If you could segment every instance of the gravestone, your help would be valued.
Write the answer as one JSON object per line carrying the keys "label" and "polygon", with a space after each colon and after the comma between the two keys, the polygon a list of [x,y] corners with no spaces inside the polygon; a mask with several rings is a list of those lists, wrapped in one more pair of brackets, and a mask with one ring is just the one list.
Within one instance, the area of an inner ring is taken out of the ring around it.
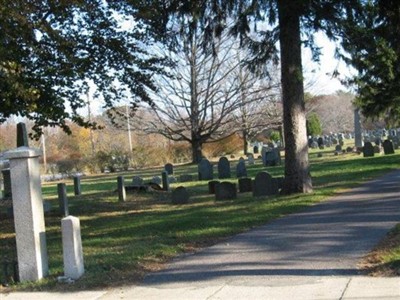
{"label": "gravestone", "polygon": [[17,124],[17,147],[29,147],[28,136],[26,127],[25,123],[21,123],[23,122]]}
{"label": "gravestone", "polygon": [[172,201],[172,204],[187,204],[189,201],[189,194],[186,188],[182,186],[180,186],[178,187],[172,191],[171,197]]}
{"label": "gravestone", "polygon": [[168,173],[167,171],[163,171],[162,174],[162,187],[164,191],[168,191],[169,190],[169,186]]}
{"label": "gravestone", "polygon": [[203,158],[200,162],[198,166],[198,176],[199,180],[212,180],[213,178],[213,167],[212,165],[207,159]]}
{"label": "gravestone", "polygon": [[160,176],[154,176],[151,180],[151,181],[149,182],[154,183],[158,185],[161,185],[162,184],[162,180]]}
{"label": "gravestone", "polygon": [[276,166],[280,164],[281,162],[280,152],[278,148],[274,148],[264,152],[264,159],[263,159],[265,167],[266,166]]}
{"label": "gravestone", "polygon": [[188,182],[193,181],[193,175],[189,174],[181,174],[179,178],[179,181],[182,182]]}
{"label": "gravestone", "polygon": [[40,153],[38,150],[25,147],[20,147],[15,150],[7,152],[5,156],[10,160],[11,179],[13,199],[13,208],[16,238],[19,277],[20,281],[36,281],[41,279],[48,274],[48,262],[46,242],[43,203],[41,189],[39,157]]}
{"label": "gravestone", "polygon": [[66,189],[66,184],[64,183],[58,183],[57,186],[58,196],[59,208],[59,212],[61,216],[66,217],[69,215],[68,201]]}
{"label": "gravestone", "polygon": [[244,178],[239,178],[238,181],[239,189],[239,193],[251,192],[252,190],[252,179],[250,178],[246,177]]}
{"label": "gravestone", "polygon": [[143,185],[144,182],[142,178],[138,176],[134,176],[132,179],[132,185],[135,186],[139,186]]}
{"label": "gravestone", "polygon": [[171,163],[167,163],[164,167],[165,171],[169,174],[167,175],[173,175],[173,165]]}
{"label": "gravestone", "polygon": [[254,165],[255,163],[254,157],[253,154],[247,154],[248,160],[248,164],[250,165]]}
{"label": "gravestone", "polygon": [[277,193],[277,191],[276,184],[274,183],[272,178],[270,174],[266,172],[261,172],[256,175],[256,176],[254,180],[253,193],[253,197],[264,196],[273,195]]}
{"label": "gravestone", "polygon": [[120,202],[125,202],[126,200],[126,191],[124,182],[124,178],[123,176],[119,176],[118,175],[117,180],[118,198]]}
{"label": "gravestone", "polygon": [[319,147],[324,146],[324,141],[322,137],[319,137],[317,141]]}
{"label": "gravestone", "polygon": [[394,148],[393,142],[387,139],[383,143],[384,154],[386,155],[390,154],[394,154],[395,153]]}
{"label": "gravestone", "polygon": [[175,183],[177,182],[177,178],[173,176],[168,176],[168,181],[170,184]]}
{"label": "gravestone", "polygon": [[381,154],[382,150],[382,149],[381,145],[375,145],[374,147],[373,145],[374,153],[379,154]]}
{"label": "gravestone", "polygon": [[244,160],[239,160],[239,161],[236,167],[236,177],[238,178],[243,177],[247,177],[247,171],[246,167],[245,162]]}
{"label": "gravestone", "polygon": [[258,146],[254,146],[253,148],[253,152],[254,154],[258,154],[259,153],[259,149]]}
{"label": "gravestone", "polygon": [[84,265],[82,245],[81,237],[80,222],[78,218],[71,216],[62,219],[61,224],[62,236],[63,254],[64,272],[64,276],[75,280],[80,278],[84,273]]}
{"label": "gravestone", "polygon": [[209,194],[215,194],[216,186],[221,182],[214,180],[210,181],[208,183],[208,190]]}
{"label": "gravestone", "polygon": [[229,200],[236,199],[237,197],[237,193],[236,184],[229,182],[222,182],[216,185],[215,195],[215,199],[218,201],[219,200]]}
{"label": "gravestone", "polygon": [[315,149],[317,149],[319,147],[317,142],[316,141],[312,141],[311,145],[310,143],[310,148]]}
{"label": "gravestone", "polygon": [[373,147],[371,142],[365,142],[363,148],[363,157],[373,157],[374,155],[374,147]]}
{"label": "gravestone", "polygon": [[76,176],[73,177],[74,185],[74,193],[77,197],[77,195],[81,195],[81,184],[80,177]]}
{"label": "gravestone", "polygon": [[219,160],[218,165],[218,177],[219,179],[230,178],[231,176],[230,164],[229,160],[225,157],[221,157]]}
{"label": "gravestone", "polygon": [[339,153],[342,152],[342,147],[340,144],[335,146],[335,151]]}

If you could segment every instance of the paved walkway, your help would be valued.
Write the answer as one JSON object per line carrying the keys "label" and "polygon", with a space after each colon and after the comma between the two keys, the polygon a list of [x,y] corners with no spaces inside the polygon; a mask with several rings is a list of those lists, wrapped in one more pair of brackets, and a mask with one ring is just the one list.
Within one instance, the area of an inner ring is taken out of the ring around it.
{"label": "paved walkway", "polygon": [[15,293],[5,296],[5,300],[30,298],[44,300],[47,296],[62,299],[229,299],[379,299],[400,299],[400,278],[372,278],[359,275],[357,264],[360,260],[396,223],[400,223],[400,169],[350,191],[332,198],[328,201],[313,206],[299,213],[290,215],[248,232],[236,236],[227,241],[205,249],[195,254],[183,256],[175,260],[163,271],[148,275],[140,286],[129,286],[109,291],[87,292],[70,294],[38,293]]}

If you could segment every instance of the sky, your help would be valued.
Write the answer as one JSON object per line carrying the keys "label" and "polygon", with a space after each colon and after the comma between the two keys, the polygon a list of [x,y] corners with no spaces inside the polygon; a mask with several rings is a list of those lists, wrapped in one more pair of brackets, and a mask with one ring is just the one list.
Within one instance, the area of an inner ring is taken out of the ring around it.
{"label": "sky", "polygon": [[[337,78],[333,78],[331,74],[337,68],[342,77],[349,76],[351,73],[351,69],[347,67],[345,63],[334,58],[335,44],[328,39],[323,33],[316,33],[315,40],[317,45],[322,48],[321,51],[320,63],[312,62],[310,52],[308,49],[303,51],[303,67],[305,79],[305,90],[313,94],[332,94],[339,90],[350,91],[347,87],[343,86]],[[306,83],[312,81],[316,81],[311,88],[308,88]],[[315,72],[311,74],[310,70],[314,70]]]}
{"label": "sky", "polygon": [[[321,53],[320,62],[318,63],[312,61],[309,49],[303,49],[303,68],[305,79],[305,91],[315,95],[332,94],[339,90],[350,91],[347,87],[343,86],[337,78],[333,78],[331,74],[337,68],[342,77],[350,75],[351,73],[350,69],[342,62],[334,58],[335,44],[328,39],[323,33],[317,33],[315,36],[315,40],[317,45],[322,48]],[[91,110],[94,115],[101,114],[102,110],[100,102],[93,100],[91,106]],[[87,108],[83,108],[81,113],[84,115],[87,114]],[[90,94],[93,94],[94,90],[92,90]]]}

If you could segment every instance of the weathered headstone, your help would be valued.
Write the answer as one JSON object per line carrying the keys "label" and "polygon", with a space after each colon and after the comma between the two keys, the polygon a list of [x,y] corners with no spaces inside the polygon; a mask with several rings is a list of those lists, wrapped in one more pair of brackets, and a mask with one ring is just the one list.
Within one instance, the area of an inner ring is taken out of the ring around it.
{"label": "weathered headstone", "polygon": [[229,200],[236,199],[237,197],[237,193],[236,184],[229,182],[222,182],[217,185],[216,186],[215,195],[215,199],[218,200]]}
{"label": "weathered headstone", "polygon": [[335,151],[339,153],[342,152],[342,147],[340,144],[335,146]]}
{"label": "weathered headstone", "polygon": [[244,160],[239,160],[239,161],[236,167],[236,177],[238,178],[243,177],[247,177],[247,171],[246,167],[245,162]]}
{"label": "weathered headstone", "polygon": [[270,174],[266,172],[261,172],[256,175],[254,182],[253,191],[253,196],[258,197],[256,196],[260,196],[273,195],[277,193],[277,191],[276,184],[274,183],[272,178]]}
{"label": "weathered headstone", "polygon": [[118,176],[117,179],[118,198],[120,202],[125,202],[126,200],[126,191],[124,181],[124,177],[122,176]]}
{"label": "weathered headstone", "polygon": [[81,183],[80,178],[79,176],[75,176],[73,177],[74,185],[74,194],[77,195],[81,195]]}
{"label": "weathered headstone", "polygon": [[366,157],[373,157],[374,155],[374,147],[373,147],[371,142],[365,142],[363,148],[363,156]]}
{"label": "weathered headstone", "polygon": [[209,194],[215,194],[216,186],[221,182],[214,180],[210,181],[208,183],[208,190]]}
{"label": "weathered headstone", "polygon": [[373,146],[373,147],[375,155],[376,154],[381,154],[382,150],[382,149],[381,145],[377,145]]}
{"label": "weathered headstone", "polygon": [[246,178],[239,178],[238,181],[239,189],[239,193],[250,192],[252,191],[252,187],[253,183],[251,178],[244,177]]}
{"label": "weathered headstone", "polygon": [[159,176],[155,176],[151,179],[151,183],[156,183],[154,184],[161,185],[162,183],[162,178]]}
{"label": "weathered headstone", "polygon": [[182,186],[180,186],[173,190],[171,195],[172,203],[173,204],[187,204],[189,201],[189,194],[186,188]]}
{"label": "weathered headstone", "polygon": [[254,165],[255,162],[253,154],[247,154],[247,158],[249,166],[250,165]]}
{"label": "weathered headstone", "polygon": [[139,186],[143,185],[144,182],[142,178],[138,176],[134,176],[132,179],[132,185],[135,186]]}
{"label": "weathered headstone", "polygon": [[393,142],[389,140],[385,140],[383,143],[384,154],[386,155],[390,154],[394,154],[395,153],[394,148]]}
{"label": "weathered headstone", "polygon": [[254,154],[258,154],[259,153],[259,149],[258,146],[254,146],[253,148],[253,152]]}
{"label": "weathered headstone", "polygon": [[376,137],[374,142],[376,143],[374,144],[380,146],[382,143],[382,139],[380,137]]}
{"label": "weathered headstone", "polygon": [[310,143],[310,148],[315,149],[319,148],[318,147],[318,143],[316,141],[312,141],[311,145]]}
{"label": "weathered headstone", "polygon": [[69,215],[68,199],[67,197],[66,184],[64,183],[58,183],[57,186],[58,196],[59,208],[59,212],[61,216],[66,217]]}
{"label": "weathered headstone", "polygon": [[6,153],[6,157],[10,160],[11,179],[13,199],[13,206],[18,262],[19,277],[20,281],[35,281],[39,280],[48,274],[48,262],[45,232],[45,228],[42,193],[41,193],[39,157],[40,153],[38,150],[25,147],[20,147],[15,150]]}
{"label": "weathered headstone", "polygon": [[278,148],[274,148],[264,152],[264,159],[263,159],[265,167],[266,166],[276,166],[280,164],[281,162],[280,152]]}
{"label": "weathered headstone", "polygon": [[17,124],[17,147],[29,147],[28,136],[26,127],[25,123],[21,123],[23,122]]}
{"label": "weathered headstone", "polygon": [[177,182],[177,178],[173,176],[168,176],[168,181],[170,184],[175,183]]}
{"label": "weathered headstone", "polygon": [[169,189],[169,184],[168,173],[167,171],[163,171],[162,174],[162,187],[164,191],[168,191]]}
{"label": "weathered headstone", "polygon": [[78,218],[71,216],[62,219],[61,223],[62,237],[63,252],[64,272],[65,277],[70,278],[75,280],[80,278],[84,273],[84,265],[82,245],[81,237],[80,222]]}
{"label": "weathered headstone", "polygon": [[193,175],[189,174],[181,174],[179,178],[179,182],[188,182],[193,181]]}
{"label": "weathered headstone", "polygon": [[200,162],[198,166],[198,174],[199,180],[212,180],[213,178],[213,167],[212,165],[207,159],[203,158]]}
{"label": "weathered headstone", "polygon": [[324,145],[324,139],[321,137],[319,137],[317,141],[319,147],[320,147]]}
{"label": "weathered headstone", "polygon": [[173,165],[171,163],[167,163],[164,167],[165,171],[169,174],[167,175],[173,175]]}
{"label": "weathered headstone", "polygon": [[230,178],[231,176],[230,164],[229,160],[225,157],[221,157],[219,160],[218,165],[218,177],[219,179]]}

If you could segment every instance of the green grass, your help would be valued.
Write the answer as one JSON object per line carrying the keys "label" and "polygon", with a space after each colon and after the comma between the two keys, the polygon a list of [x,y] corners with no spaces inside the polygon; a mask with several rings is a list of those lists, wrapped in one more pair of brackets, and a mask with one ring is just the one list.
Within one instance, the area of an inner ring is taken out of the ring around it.
{"label": "green grass", "polygon": [[[350,188],[399,167],[400,153],[394,155],[365,158],[356,154],[349,154],[334,156],[331,150],[325,150],[323,158],[318,158],[316,150],[310,151],[311,173],[313,178],[314,192],[310,194],[253,198],[251,193],[239,194],[235,201],[214,201],[214,196],[207,194],[207,181],[173,184],[172,188],[182,185],[188,188],[191,197],[189,205],[171,205],[169,192],[155,192],[128,194],[126,203],[118,202],[118,197],[115,191],[117,184],[116,175],[125,175],[127,185],[134,175],[141,175],[148,179],[161,173],[161,168],[124,173],[89,176],[82,179],[82,196],[74,196],[72,182],[67,180],[70,214],[80,217],[86,275],[73,285],[65,286],[56,282],[56,277],[63,275],[63,269],[60,226],[60,219],[57,215],[56,183],[43,184],[43,197],[52,203],[54,211],[46,216],[46,231],[49,259],[50,277],[36,283],[15,284],[11,288],[18,289],[50,290],[57,289],[84,289],[110,286],[140,280],[145,272],[159,268],[160,264],[181,253],[214,243],[220,240],[262,224],[279,217],[302,209],[337,193]],[[0,250],[3,257],[11,258],[15,256],[15,244],[11,219],[4,219],[1,215],[0,236]],[[263,167],[258,160],[256,165],[248,167],[249,176],[254,177],[260,171],[266,170],[274,176],[283,176],[283,166]],[[189,173],[197,176],[197,166],[175,166],[175,174]],[[395,260],[400,257],[398,250],[391,259]],[[3,274],[0,274],[0,280],[4,281]],[[232,162],[231,168],[237,164]]]}

